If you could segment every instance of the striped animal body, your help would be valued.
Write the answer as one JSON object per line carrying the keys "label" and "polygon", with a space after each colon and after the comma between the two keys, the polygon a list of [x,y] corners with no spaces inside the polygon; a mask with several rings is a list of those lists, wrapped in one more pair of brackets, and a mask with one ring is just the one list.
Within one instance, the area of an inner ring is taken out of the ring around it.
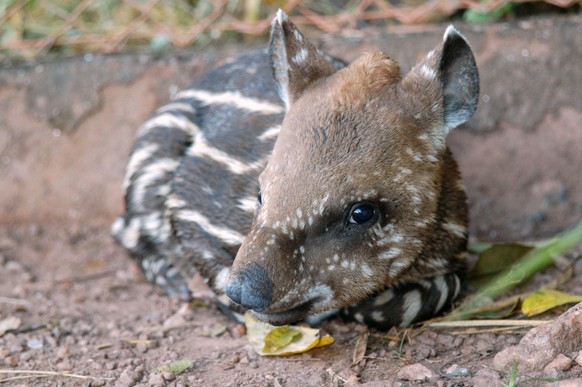
{"label": "striped animal body", "polygon": [[452,27],[447,28],[442,42],[407,74],[401,76],[398,64],[382,53],[367,53],[348,65],[317,50],[280,10],[273,21],[269,51],[249,53],[203,76],[156,113],[140,129],[128,165],[124,184],[126,211],[113,225],[113,235],[141,265],[148,279],[164,288],[169,294],[189,299],[188,281],[198,271],[217,295],[236,311],[249,310],[258,318],[274,324],[290,323],[313,316],[334,313],[384,330],[394,325],[405,326],[438,313],[455,299],[461,289],[461,278],[466,266],[467,214],[466,197],[456,164],[446,145],[445,134],[471,117],[478,101],[478,75],[473,55],[465,39]]}

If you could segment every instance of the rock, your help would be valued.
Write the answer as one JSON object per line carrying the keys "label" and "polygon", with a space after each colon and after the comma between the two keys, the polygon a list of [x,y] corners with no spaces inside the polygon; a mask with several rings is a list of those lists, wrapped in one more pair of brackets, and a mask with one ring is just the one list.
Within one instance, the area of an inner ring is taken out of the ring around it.
{"label": "rock", "polygon": [[42,339],[34,338],[29,340],[28,339],[26,346],[30,349],[39,349],[43,347],[43,343]]}
{"label": "rock", "polygon": [[415,381],[424,381],[434,377],[435,373],[431,370],[423,365],[419,363],[415,363],[404,367],[398,371],[397,375],[396,375],[398,379],[401,379]]}
{"label": "rock", "polygon": [[573,362],[571,359],[566,356],[562,354],[559,354],[556,358],[551,361],[544,369],[544,373],[548,374],[553,372],[550,370],[555,369],[559,371],[565,371],[572,367]]}
{"label": "rock", "polygon": [[469,375],[469,370],[465,367],[460,366],[456,364],[453,364],[453,365],[449,367],[445,370],[445,374],[448,376],[452,377],[467,376]]}
{"label": "rock", "polygon": [[582,351],[581,349],[578,353],[577,357],[575,359],[576,363],[580,366],[582,367]]}
{"label": "rock", "polygon": [[133,371],[129,369],[125,369],[121,374],[118,380],[119,384],[122,386],[131,386],[135,384],[140,381],[142,377],[142,373]]}
{"label": "rock", "polygon": [[501,385],[498,381],[501,379],[500,373],[494,370],[486,368],[478,370],[473,378],[471,378],[468,385],[475,387],[489,387]]}
{"label": "rock", "polygon": [[579,334],[582,330],[582,303],[579,303],[570,309],[553,322],[533,328],[524,336],[518,345],[507,348],[497,354],[493,360],[494,367],[498,369],[510,369],[517,361],[521,372],[528,372],[542,369],[560,353],[570,353],[582,347],[582,335]]}
{"label": "rock", "polygon": [[176,378],[175,374],[171,372],[166,371],[162,373],[163,379],[166,381],[174,381]]}
{"label": "rock", "polygon": [[162,387],[166,384],[163,377],[162,377],[161,373],[157,372],[153,372],[150,376],[148,380],[148,385],[152,386],[153,387]]}

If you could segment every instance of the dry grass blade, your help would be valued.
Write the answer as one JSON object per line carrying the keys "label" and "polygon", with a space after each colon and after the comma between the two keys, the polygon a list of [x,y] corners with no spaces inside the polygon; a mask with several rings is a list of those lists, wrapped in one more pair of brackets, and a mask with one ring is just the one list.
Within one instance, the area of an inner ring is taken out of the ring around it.
{"label": "dry grass blade", "polygon": [[429,324],[428,327],[439,328],[480,327],[506,327],[513,326],[511,327],[520,326],[537,326],[545,324],[552,321],[546,320],[470,320],[468,321],[448,321],[434,322]]}
{"label": "dry grass blade", "polygon": [[98,377],[83,375],[74,374],[67,372],[44,371],[26,370],[0,370],[0,375],[19,375],[0,380],[0,383],[3,383],[16,380],[35,378],[58,377],[64,377],[71,378],[89,380],[87,379],[96,380],[111,381],[115,378],[110,378]]}

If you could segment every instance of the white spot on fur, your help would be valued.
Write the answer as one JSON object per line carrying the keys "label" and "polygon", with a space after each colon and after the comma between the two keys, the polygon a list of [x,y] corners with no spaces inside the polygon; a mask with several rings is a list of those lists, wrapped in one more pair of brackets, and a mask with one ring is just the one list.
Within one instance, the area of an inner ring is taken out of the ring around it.
{"label": "white spot on fur", "polygon": [[149,187],[161,179],[169,172],[173,172],[178,166],[178,161],[170,158],[161,158],[143,168],[140,175],[136,177],[132,184],[133,186],[131,201],[139,208],[143,208],[143,203],[147,188]]}
{"label": "white spot on fur", "polygon": [[400,255],[402,251],[399,247],[394,247],[390,248],[390,249],[379,254],[379,259],[384,260],[392,260]]}
{"label": "white spot on fur", "polygon": [[225,289],[226,286],[230,277],[230,271],[231,273],[230,267],[223,267],[217,275],[215,281],[215,287],[218,289]]}
{"label": "white spot on fur", "polygon": [[373,276],[373,272],[367,263],[363,263],[361,266],[362,273],[365,277],[370,278]]}
{"label": "white spot on fur", "polygon": [[238,203],[237,207],[246,212],[254,213],[256,208],[257,208],[257,200],[258,199],[253,196],[247,196],[246,198],[242,198],[238,199]]}
{"label": "white spot on fur", "polygon": [[132,218],[127,226],[123,227],[124,223],[123,218],[119,218],[113,225],[114,233],[124,247],[130,250],[134,249],[137,245],[139,240],[140,234],[140,223],[138,218]]}
{"label": "white spot on fur", "polygon": [[416,290],[412,290],[404,295],[403,310],[402,320],[400,326],[401,327],[405,327],[409,326],[416,317],[417,317],[422,305],[422,300],[420,291]]}
{"label": "white spot on fur", "polygon": [[428,65],[427,64],[423,64],[420,69],[420,72],[422,75],[423,76],[429,80],[433,80],[435,79],[437,75],[435,70]]}
{"label": "white spot on fur", "polygon": [[284,108],[273,103],[243,96],[239,91],[229,91],[216,93],[204,90],[189,89],[181,92],[177,94],[176,99],[196,98],[205,105],[223,104],[230,105],[236,108],[241,109],[260,114],[278,114],[284,112]]}
{"label": "white spot on fur", "polygon": [[299,65],[300,64],[307,59],[308,55],[308,50],[304,48],[301,48],[292,59],[292,60],[294,63]]}
{"label": "white spot on fur", "polygon": [[402,269],[408,266],[408,262],[405,260],[395,260],[390,267],[389,272],[392,277],[397,277],[400,273]]}
{"label": "white spot on fur", "polygon": [[172,102],[158,109],[157,109],[156,113],[159,114],[169,112],[176,112],[195,113],[195,111],[194,107],[190,104],[185,102]]}
{"label": "white spot on fur", "polygon": [[394,293],[392,289],[388,289],[382,293],[374,299],[374,306],[381,306],[386,304],[392,300],[394,296]]}
{"label": "white spot on fur", "polygon": [[447,231],[460,238],[464,238],[465,237],[467,232],[467,228],[464,226],[451,221],[442,224],[443,228]]}
{"label": "white spot on fur", "polygon": [[373,311],[371,315],[372,319],[373,319],[378,322],[382,322],[385,321],[385,316],[384,318],[383,312],[379,311]]}
{"label": "white spot on fur", "polygon": [[257,139],[261,141],[266,141],[275,138],[279,135],[281,128],[281,126],[274,126],[266,129],[262,134],[257,137]]}
{"label": "white spot on fur", "polygon": [[227,167],[232,172],[236,174],[244,174],[263,167],[263,162],[255,162],[246,164],[234,158],[225,152],[216,148],[209,144],[202,133],[198,133],[195,137],[193,144],[188,150],[188,155],[202,157],[207,157]]}
{"label": "white spot on fur", "polygon": [[449,293],[449,290],[445,280],[444,281],[444,276],[440,275],[435,277],[434,277],[433,281],[436,287],[440,293],[439,300],[436,307],[434,311],[435,314],[439,312],[442,308],[443,307]]}
{"label": "white spot on fur", "polygon": [[204,231],[218,238],[227,244],[233,246],[243,244],[244,236],[234,230],[213,224],[209,219],[197,211],[189,210],[183,210],[175,212],[175,218],[187,222],[191,222],[196,224]]}
{"label": "white spot on fur", "polygon": [[182,208],[188,206],[188,203],[184,200],[174,195],[170,195],[172,196],[169,196],[165,203],[167,208],[177,209],[178,208]]}
{"label": "white spot on fur", "polygon": [[303,41],[303,37],[300,31],[296,29],[294,31],[294,35],[295,39],[299,42],[301,42]]}
{"label": "white spot on fur", "polygon": [[403,241],[403,235],[398,233],[396,233],[389,235],[389,236],[379,240],[377,244],[380,246],[384,246],[390,243],[399,243]]}
{"label": "white spot on fur", "polygon": [[142,126],[138,132],[138,137],[142,136],[151,130],[158,127],[174,129],[180,130],[192,136],[199,131],[198,126],[191,121],[185,117],[176,115],[171,113],[164,113],[150,119]]}
{"label": "white spot on fur", "polygon": [[156,152],[159,150],[159,145],[154,143],[142,147],[133,152],[130,159],[128,164],[127,169],[123,183],[123,188],[127,189],[129,185],[130,179],[134,174],[139,167]]}
{"label": "white spot on fur", "polygon": [[456,275],[454,275],[455,283],[455,289],[453,297],[453,299],[455,299],[457,298],[459,294],[461,289],[461,285],[459,277]]}

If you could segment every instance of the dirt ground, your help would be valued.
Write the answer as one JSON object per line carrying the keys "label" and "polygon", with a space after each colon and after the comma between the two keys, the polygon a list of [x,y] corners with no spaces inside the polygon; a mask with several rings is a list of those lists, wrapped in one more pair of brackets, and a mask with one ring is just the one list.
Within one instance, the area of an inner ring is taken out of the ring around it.
{"label": "dirt ground", "polygon": [[[385,332],[371,331],[364,361],[352,366],[352,356],[360,327],[333,319],[322,326],[337,340],[333,345],[290,358],[262,358],[255,354],[239,326],[222,315],[201,288],[201,302],[191,310],[183,310],[144,281],[109,235],[110,222],[121,212],[121,179],[136,127],[161,103],[206,68],[233,55],[240,47],[199,51],[175,53],[161,57],[148,55],[94,56],[32,64],[2,64],[0,74],[0,321],[13,316],[22,320],[19,328],[0,337],[0,371],[26,370],[64,372],[68,376],[46,376],[8,381],[2,385],[237,386],[324,386],[362,383],[368,385],[500,386],[509,382],[509,369],[494,369],[492,359],[502,349],[518,343],[526,328],[500,333],[471,333],[456,330],[418,329],[408,331],[403,341],[404,330]],[[476,118],[448,138],[461,167],[470,196],[472,240],[531,240],[548,237],[582,219],[582,87],[582,40],[580,16],[474,27],[460,26],[474,46],[481,73],[482,98]],[[365,30],[342,37],[319,36],[323,48],[349,60],[362,51],[380,48],[400,60],[404,69],[439,42],[444,26],[432,26],[391,31]],[[557,380],[581,380],[582,366],[575,364],[550,378],[541,371],[518,374],[519,385],[545,385]],[[582,248],[564,258],[574,264],[574,277],[560,289],[582,295]],[[193,360],[192,366],[178,376],[157,368],[173,360]],[[531,288],[560,274],[557,269],[535,276]],[[541,317],[551,319],[567,309],[563,308]],[[0,382],[20,375],[0,373]]]}

